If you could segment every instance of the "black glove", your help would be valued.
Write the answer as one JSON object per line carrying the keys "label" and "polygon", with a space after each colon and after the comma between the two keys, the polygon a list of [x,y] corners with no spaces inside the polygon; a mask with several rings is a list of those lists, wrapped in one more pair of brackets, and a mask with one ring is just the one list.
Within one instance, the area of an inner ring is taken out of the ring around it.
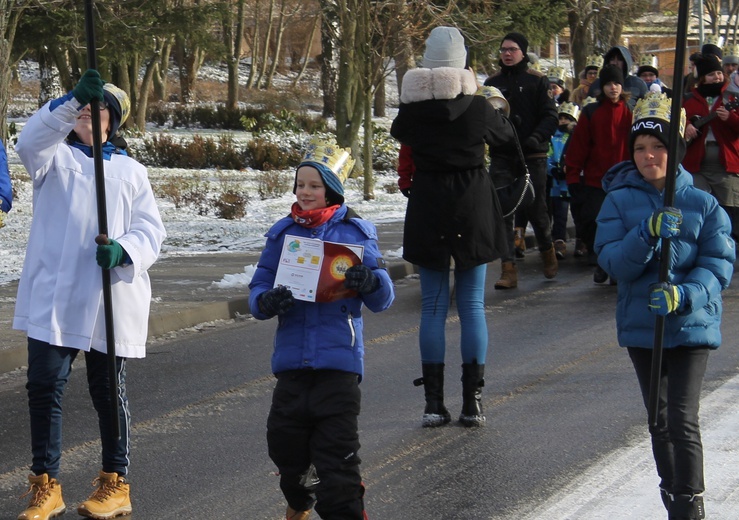
{"label": "black glove", "polygon": [[278,286],[262,294],[258,301],[259,310],[265,315],[269,317],[285,314],[294,304],[294,299],[290,290],[284,286]]}
{"label": "black glove", "polygon": [[539,135],[534,133],[525,139],[522,145],[524,150],[538,150],[541,145],[541,139]]}
{"label": "black glove", "polygon": [[403,195],[407,198],[409,198],[411,190],[409,189],[411,188],[405,188],[400,190]]}
{"label": "black glove", "polygon": [[559,181],[563,181],[566,180],[566,173],[564,167],[560,166],[555,166],[553,169],[553,177]]}
{"label": "black glove", "polygon": [[103,88],[104,82],[97,71],[93,69],[87,69],[72,92],[76,100],[83,106],[87,105],[94,99],[102,102],[104,99],[104,93]]}
{"label": "black glove", "polygon": [[362,294],[368,294],[375,291],[379,286],[379,278],[374,274],[370,268],[362,264],[358,264],[349,268],[345,273],[345,280],[344,285],[346,288],[355,290]]}

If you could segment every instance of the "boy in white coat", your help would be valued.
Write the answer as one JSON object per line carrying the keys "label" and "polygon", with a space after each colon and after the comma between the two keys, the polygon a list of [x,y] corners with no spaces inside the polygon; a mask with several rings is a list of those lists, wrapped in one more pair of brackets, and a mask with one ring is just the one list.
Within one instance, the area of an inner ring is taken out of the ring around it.
{"label": "boy in white coat", "polygon": [[[102,447],[102,468],[96,480],[100,487],[78,508],[78,514],[93,518],[109,518],[132,511],[127,479],[130,416],[126,394],[126,358],[144,358],[151,291],[147,269],[156,261],[166,235],[145,167],[125,154],[126,142],[115,133],[131,111],[127,93],[111,84],[104,84],[97,71],[87,70],[72,92],[48,103],[30,118],[19,136],[16,151],[32,179],[34,214],[17,299],[13,327],[28,332],[28,392],[33,460],[29,477],[31,501],[18,520],[51,518],[66,511],[58,478],[61,451],[61,399],[76,355],[84,351],[89,391],[98,416]],[[118,386],[120,439],[111,432],[111,407],[107,366],[107,351],[100,268],[110,269]],[[99,103],[109,238],[108,245],[95,245],[98,231],[90,103]]]}

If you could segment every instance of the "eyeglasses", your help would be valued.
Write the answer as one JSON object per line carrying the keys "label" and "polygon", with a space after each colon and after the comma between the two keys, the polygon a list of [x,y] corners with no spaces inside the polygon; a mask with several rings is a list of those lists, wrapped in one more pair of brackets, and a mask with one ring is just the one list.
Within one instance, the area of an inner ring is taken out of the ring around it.
{"label": "eyeglasses", "polygon": [[499,50],[500,54],[512,54],[516,52],[516,51],[520,51],[520,48],[514,47],[501,47]]}

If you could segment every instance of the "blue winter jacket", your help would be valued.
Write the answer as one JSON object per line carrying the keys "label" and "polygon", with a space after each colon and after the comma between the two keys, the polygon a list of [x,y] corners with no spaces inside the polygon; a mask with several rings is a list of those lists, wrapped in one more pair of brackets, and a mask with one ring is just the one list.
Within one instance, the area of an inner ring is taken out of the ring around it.
{"label": "blue winter jacket", "polygon": [[[717,349],[721,343],[722,290],[728,287],[732,276],[735,257],[735,245],[730,236],[731,226],[728,216],[713,196],[693,186],[691,175],[680,166],[676,179],[676,190],[673,206],[681,209],[683,217],[679,235],[671,240],[669,283],[681,285],[684,290],[684,301],[678,311],[666,316],[663,347],[668,348],[679,346],[706,346]],[[652,348],[654,340],[655,315],[648,310],[650,284],[658,282],[662,240],[654,246],[639,236],[641,222],[663,206],[663,194],[645,180],[638,171],[632,161],[623,161],[609,170],[602,182],[607,195],[598,216],[595,244],[599,264],[612,277],[618,280],[618,296],[616,318],[619,345],[626,347]]]}
{"label": "blue winter jacket", "polygon": [[12,190],[6,152],[1,141],[0,143],[0,211],[7,213],[9,212],[12,206]]}
{"label": "blue winter jacket", "polygon": [[394,289],[378,248],[376,227],[369,221],[347,216],[347,207],[342,204],[330,220],[317,228],[307,228],[298,224],[289,216],[278,221],[266,234],[267,240],[255,273],[249,286],[250,291],[249,300],[251,312],[258,319],[269,319],[259,309],[258,303],[259,297],[273,286],[285,235],[293,235],[333,242],[357,244],[364,246],[363,264],[371,268],[379,280],[379,288],[372,293],[325,303],[318,303],[295,300],[294,306],[286,313],[278,318],[278,325],[274,341],[274,352],[272,358],[272,371],[276,374],[283,371],[301,369],[330,369],[356,373],[362,378],[364,353],[362,307],[364,303],[373,313],[387,309],[394,300]]}

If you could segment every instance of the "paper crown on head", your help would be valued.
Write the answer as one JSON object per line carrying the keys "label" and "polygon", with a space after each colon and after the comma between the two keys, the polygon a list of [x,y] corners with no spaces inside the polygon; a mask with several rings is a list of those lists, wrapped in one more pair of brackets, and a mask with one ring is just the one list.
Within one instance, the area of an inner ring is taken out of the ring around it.
{"label": "paper crown on head", "polygon": [[639,62],[639,66],[649,66],[654,68],[658,68],[658,59],[656,55],[650,54],[645,54],[640,58]]}
{"label": "paper crown on head", "polygon": [[589,55],[586,60],[586,69],[590,68],[594,68],[599,69],[603,66],[604,60],[603,56],[597,55]]}
{"label": "paper crown on head", "polygon": [[579,106],[573,103],[569,102],[565,102],[560,105],[558,113],[560,115],[566,115],[570,117],[575,121],[577,121],[579,117],[581,110]]}
{"label": "paper crown on head", "polygon": [[706,35],[704,38],[704,44],[709,44],[719,46],[720,48],[723,42],[723,37],[720,37],[716,35],[710,34],[711,35]]}
{"label": "paper crown on head", "polygon": [[728,45],[723,47],[723,64],[739,64],[739,45]]}
{"label": "paper crown on head", "polygon": [[566,77],[566,72],[564,68],[556,66],[552,66],[547,71],[547,76],[550,82],[556,83],[563,87]]}
{"label": "paper crown on head", "polygon": [[587,96],[583,101],[582,106],[583,108],[588,105],[592,103],[598,103],[598,102],[597,98],[591,96]]}
{"label": "paper crown on head", "polygon": [[500,110],[504,115],[509,116],[510,108],[508,101],[498,88],[491,86],[482,86],[477,90],[476,95],[484,96],[488,101],[496,110]]}
{"label": "paper crown on head", "polygon": [[[335,142],[314,138],[309,143],[304,156],[301,161],[300,165],[311,164],[311,163],[320,165],[329,170],[333,175],[341,188],[348,177],[355,164],[355,160],[351,156],[351,150],[348,148],[341,148]],[[330,180],[324,178],[324,182],[331,184]]]}
{"label": "paper crown on head", "polygon": [[528,68],[539,72],[542,72],[542,69],[540,63],[536,62],[537,63],[532,63],[530,62],[528,66]]}
{"label": "paper crown on head", "polygon": [[[669,124],[671,121],[672,100],[663,93],[650,92],[637,102],[633,112],[632,123],[632,133],[643,128],[649,128],[655,126],[643,124],[648,120],[659,120]],[[679,136],[684,136],[686,124],[686,113],[684,108],[680,110]]]}
{"label": "paper crown on head", "polygon": [[111,83],[106,83],[103,87],[105,101],[108,103],[112,113],[110,124],[110,135],[114,135],[117,131],[126,121],[129,116],[131,107],[130,99],[126,92],[115,85]]}

